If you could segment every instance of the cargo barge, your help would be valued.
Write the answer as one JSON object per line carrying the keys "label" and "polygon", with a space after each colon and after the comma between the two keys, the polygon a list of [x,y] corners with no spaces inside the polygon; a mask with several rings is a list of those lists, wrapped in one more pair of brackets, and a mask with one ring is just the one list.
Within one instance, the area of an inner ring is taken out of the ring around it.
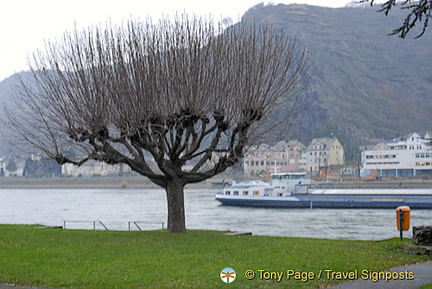
{"label": "cargo barge", "polygon": [[306,173],[278,173],[272,175],[272,180],[271,184],[261,181],[250,181],[235,183],[225,186],[222,191],[216,195],[215,199],[223,205],[236,206],[266,207],[277,208],[367,208],[394,209],[401,205],[416,209],[432,209],[432,188],[428,189],[335,189],[331,188],[331,184],[313,184]]}

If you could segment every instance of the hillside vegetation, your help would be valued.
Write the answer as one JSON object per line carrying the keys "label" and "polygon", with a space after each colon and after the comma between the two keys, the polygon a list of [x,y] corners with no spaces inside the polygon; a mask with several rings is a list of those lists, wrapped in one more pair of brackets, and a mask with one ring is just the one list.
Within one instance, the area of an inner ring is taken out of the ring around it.
{"label": "hillside vegetation", "polygon": [[258,5],[250,9],[241,20],[248,23],[267,22],[296,39],[298,43],[307,47],[314,69],[311,86],[307,93],[308,100],[300,116],[297,134],[306,144],[313,137],[328,136],[332,133],[340,138],[343,144],[348,150],[367,138],[381,138],[388,139],[414,131],[422,132],[431,129],[432,113],[431,93],[432,89],[432,75],[430,70],[432,62],[432,31],[428,31],[421,39],[404,39],[387,35],[402,23],[404,14],[396,9],[388,18],[377,12],[378,7],[330,9],[304,5]]}
{"label": "hillside vegetation", "polygon": [[[345,149],[347,159],[355,158],[357,147],[368,139],[391,139],[414,131],[421,132],[431,130],[432,116],[431,92],[432,88],[432,31],[428,30],[424,36],[419,39],[401,39],[395,36],[387,36],[391,31],[402,23],[404,16],[403,11],[395,9],[389,17],[377,12],[378,7],[356,8],[325,8],[303,5],[264,5],[260,4],[248,10],[242,18],[243,22],[252,23],[269,22],[278,30],[289,35],[296,40],[299,45],[308,49],[313,67],[311,74],[311,85],[304,94],[306,101],[296,123],[295,129],[288,135],[286,139],[299,139],[307,145],[313,137],[328,137],[333,134],[339,138]],[[10,86],[15,82],[14,76],[0,83],[0,104],[11,102]],[[4,150],[4,146],[0,146],[0,154]]]}

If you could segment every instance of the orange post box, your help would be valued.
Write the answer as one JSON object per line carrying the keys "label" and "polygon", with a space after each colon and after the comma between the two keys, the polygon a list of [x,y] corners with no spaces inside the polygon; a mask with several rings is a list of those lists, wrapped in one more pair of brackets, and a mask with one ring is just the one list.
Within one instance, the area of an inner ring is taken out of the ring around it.
{"label": "orange post box", "polygon": [[408,206],[400,206],[396,208],[396,221],[397,229],[400,231],[405,230],[403,231],[409,230],[410,226],[410,207]]}

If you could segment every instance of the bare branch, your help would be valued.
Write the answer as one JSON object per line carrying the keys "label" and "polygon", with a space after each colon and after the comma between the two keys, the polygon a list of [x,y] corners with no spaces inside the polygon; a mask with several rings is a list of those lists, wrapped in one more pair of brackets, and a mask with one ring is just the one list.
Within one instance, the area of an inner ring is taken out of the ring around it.
{"label": "bare branch", "polygon": [[[415,25],[419,22],[423,22],[423,25],[419,34],[414,37],[419,38],[425,33],[428,26],[432,11],[432,0],[420,0],[416,1],[408,0],[399,1],[395,0],[390,0],[383,3],[378,11],[383,13],[387,16],[394,7],[399,6],[402,10],[406,10],[407,14],[402,25],[398,28],[394,29],[389,35],[398,35],[402,38],[405,38],[410,31],[414,30]],[[372,6],[376,0],[360,0],[359,3],[370,2]]]}
{"label": "bare branch", "polygon": [[[60,41],[46,43],[45,51],[37,51],[32,58],[30,79],[22,79],[18,93],[19,115],[8,112],[9,121],[21,138],[60,163],[81,164],[88,160],[97,160],[112,164],[123,163],[170,191],[191,182],[199,182],[223,171],[237,162],[257,139],[273,133],[271,128],[281,123],[287,125],[298,103],[299,94],[305,86],[304,76],[309,70],[307,51],[298,47],[288,36],[275,33],[269,25],[248,26],[241,24],[222,30],[215,29],[212,21],[178,15],[174,22],[164,18],[159,23],[131,21],[121,26],[108,25],[79,31],[66,32]],[[279,109],[284,111],[276,119],[271,115]],[[81,155],[67,155],[71,148],[78,151]],[[211,162],[215,154],[218,160]]]}

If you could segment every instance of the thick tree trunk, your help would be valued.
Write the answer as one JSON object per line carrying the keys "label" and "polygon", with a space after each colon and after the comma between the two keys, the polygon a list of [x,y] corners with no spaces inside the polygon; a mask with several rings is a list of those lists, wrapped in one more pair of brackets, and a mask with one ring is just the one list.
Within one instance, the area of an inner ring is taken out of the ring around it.
{"label": "thick tree trunk", "polygon": [[167,185],[166,190],[168,210],[168,232],[173,233],[184,233],[186,230],[185,220],[184,197],[184,183],[177,179],[175,180],[170,180]]}

